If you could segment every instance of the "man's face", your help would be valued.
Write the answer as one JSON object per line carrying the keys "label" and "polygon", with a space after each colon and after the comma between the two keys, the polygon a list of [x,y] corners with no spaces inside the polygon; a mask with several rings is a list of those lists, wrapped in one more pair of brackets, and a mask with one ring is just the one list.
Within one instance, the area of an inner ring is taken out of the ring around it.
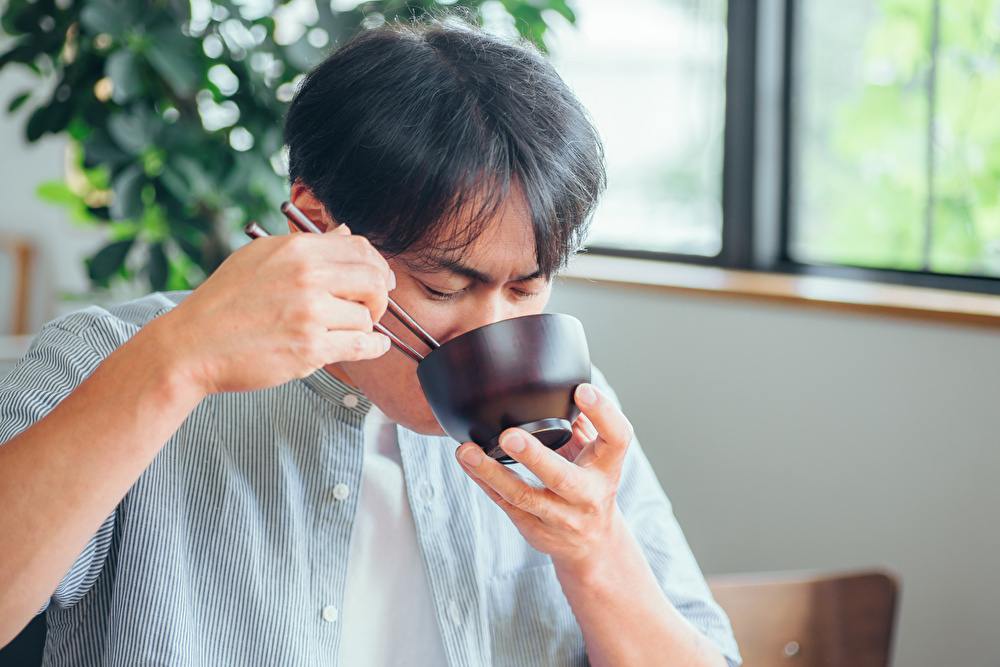
{"label": "man's face", "polygon": [[[389,294],[393,300],[440,343],[481,326],[503,320],[542,312],[550,295],[550,279],[540,275],[535,254],[535,241],[529,210],[522,195],[511,196],[478,238],[462,250],[420,249],[388,260],[397,278],[397,287]],[[335,376],[356,386],[393,421],[419,433],[439,435],[443,434],[425,399],[416,374],[416,363],[393,347],[388,353],[374,360],[336,364],[326,368]],[[422,354],[428,348],[387,312],[380,322]]]}

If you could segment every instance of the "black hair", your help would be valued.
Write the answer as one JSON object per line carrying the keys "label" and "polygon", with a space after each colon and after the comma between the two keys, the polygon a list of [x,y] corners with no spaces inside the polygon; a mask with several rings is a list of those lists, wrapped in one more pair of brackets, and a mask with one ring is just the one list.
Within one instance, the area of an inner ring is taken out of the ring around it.
{"label": "black hair", "polygon": [[[291,182],[302,182],[335,220],[367,238],[389,257],[426,244],[458,250],[475,239],[515,187],[522,190],[533,221],[538,266],[543,275],[552,276],[583,243],[592,213],[606,183],[603,146],[587,112],[541,53],[528,43],[508,43],[462,21],[438,21],[405,25],[388,25],[358,33],[307,75],[288,111],[284,133]],[[470,226],[449,232],[442,223],[460,214],[471,215]]]}

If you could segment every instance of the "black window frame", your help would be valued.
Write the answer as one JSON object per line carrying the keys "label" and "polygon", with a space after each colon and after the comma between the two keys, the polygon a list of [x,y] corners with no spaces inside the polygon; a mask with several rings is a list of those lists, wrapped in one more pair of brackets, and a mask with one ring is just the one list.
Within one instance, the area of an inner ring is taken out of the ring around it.
{"label": "black window frame", "polygon": [[727,11],[727,39],[722,188],[722,249],[715,257],[590,245],[585,252],[592,254],[655,260],[794,275],[811,275],[1000,295],[1000,278],[843,265],[810,264],[794,260],[789,252],[794,211],[795,179],[795,114],[794,97],[796,41],[799,37],[798,0],[729,0]]}

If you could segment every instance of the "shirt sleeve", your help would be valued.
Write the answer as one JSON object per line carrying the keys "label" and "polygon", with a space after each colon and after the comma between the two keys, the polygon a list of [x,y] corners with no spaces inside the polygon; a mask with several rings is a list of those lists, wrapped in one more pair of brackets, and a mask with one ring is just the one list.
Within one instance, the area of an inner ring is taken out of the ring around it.
{"label": "shirt sleeve", "polygon": [[[104,310],[90,309],[63,318],[45,326],[33,342],[27,353],[0,382],[0,443],[6,443],[45,416],[87,378],[111,351],[127,339],[130,332]],[[84,548],[56,589],[50,601],[62,606],[71,606],[80,600],[96,581],[107,556],[115,521],[116,511],[112,511]],[[49,607],[47,602],[39,613]]]}
{"label": "shirt sleeve", "polygon": [[[727,615],[714,600],[683,533],[673,513],[672,508],[637,440],[633,439],[626,455],[618,492],[618,503],[665,594],[677,610],[715,645],[727,660],[730,667],[737,667],[742,663]],[[592,383],[618,403],[618,399],[601,373],[594,368]]]}

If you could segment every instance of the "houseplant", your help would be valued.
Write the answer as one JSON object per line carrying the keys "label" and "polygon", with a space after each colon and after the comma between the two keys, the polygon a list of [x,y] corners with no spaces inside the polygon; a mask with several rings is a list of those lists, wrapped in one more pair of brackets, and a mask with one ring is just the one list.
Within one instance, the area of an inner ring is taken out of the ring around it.
{"label": "houseplant", "polygon": [[0,57],[0,68],[22,66],[38,75],[38,86],[17,93],[7,106],[10,113],[26,105],[32,107],[23,132],[30,143],[48,134],[66,135],[68,140],[67,172],[62,180],[41,184],[39,196],[66,207],[75,220],[106,227],[108,243],[87,261],[89,277],[96,288],[122,282],[147,284],[152,290],[193,288],[212,272],[232,249],[244,222],[252,219],[278,230],[277,207],[286,195],[282,161],[281,121],[300,77],[332,48],[358,30],[388,21],[408,21],[456,5],[481,20],[491,12],[499,12],[544,48],[543,36],[552,10],[572,22],[575,16],[564,0],[459,0],[452,2],[382,0],[370,2],[297,0],[281,3],[265,0],[10,0],[0,23],[9,40]]}

